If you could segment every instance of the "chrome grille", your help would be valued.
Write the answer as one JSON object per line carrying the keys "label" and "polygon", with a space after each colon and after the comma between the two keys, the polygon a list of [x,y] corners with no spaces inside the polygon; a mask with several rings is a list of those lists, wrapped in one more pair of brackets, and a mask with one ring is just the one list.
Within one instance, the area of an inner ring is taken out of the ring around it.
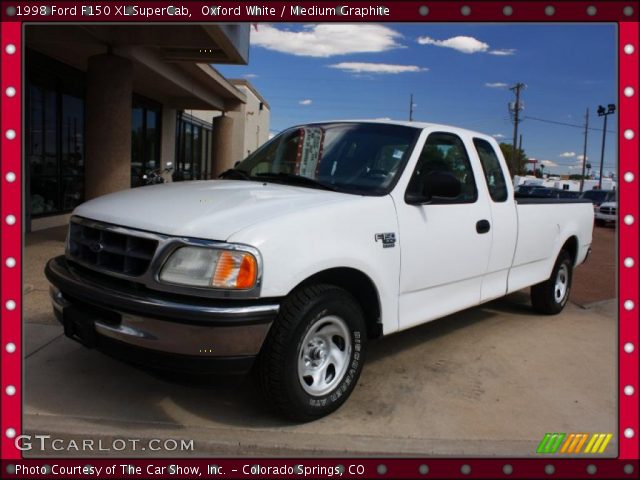
{"label": "chrome grille", "polygon": [[90,223],[79,223],[71,221],[70,225],[68,251],[70,258],[90,267],[129,276],[136,277],[143,275],[147,270],[158,246],[157,240],[111,230],[108,225],[94,222]]}
{"label": "chrome grille", "polygon": [[616,213],[616,208],[614,207],[600,207],[600,213],[610,215],[615,215]]}

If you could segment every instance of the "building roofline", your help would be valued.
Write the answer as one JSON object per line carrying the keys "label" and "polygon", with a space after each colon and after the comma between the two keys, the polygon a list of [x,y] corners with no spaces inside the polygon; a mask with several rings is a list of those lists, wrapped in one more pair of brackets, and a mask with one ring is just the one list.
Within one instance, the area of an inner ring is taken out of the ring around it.
{"label": "building roofline", "polygon": [[229,82],[235,86],[239,86],[240,85],[244,86],[250,90],[260,101],[260,102],[264,104],[266,108],[270,110],[270,105],[258,91],[252,83],[245,79],[241,79],[235,78],[237,79],[228,79]]}

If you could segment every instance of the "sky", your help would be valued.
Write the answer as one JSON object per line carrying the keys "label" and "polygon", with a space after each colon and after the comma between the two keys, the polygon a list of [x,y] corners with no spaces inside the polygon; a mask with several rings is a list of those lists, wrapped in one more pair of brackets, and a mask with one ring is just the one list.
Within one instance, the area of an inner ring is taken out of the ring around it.
{"label": "sky", "polygon": [[[524,120],[519,125],[523,148],[528,156],[544,163],[546,173],[580,173],[583,153],[585,110],[590,112],[587,158],[596,173],[600,166],[603,120],[596,112],[598,106],[617,102],[616,24],[463,24],[430,23],[416,24],[259,24],[252,28],[249,63],[245,66],[214,66],[228,78],[247,78],[271,106],[270,130],[275,133],[297,124],[324,120],[389,118],[408,121],[410,97],[413,93],[414,120],[453,125],[493,135],[499,142],[513,143],[513,126],[507,104],[514,101],[514,93],[508,88],[521,81],[527,86],[521,93]],[[608,117],[604,167],[605,176],[616,169],[617,113]]]}

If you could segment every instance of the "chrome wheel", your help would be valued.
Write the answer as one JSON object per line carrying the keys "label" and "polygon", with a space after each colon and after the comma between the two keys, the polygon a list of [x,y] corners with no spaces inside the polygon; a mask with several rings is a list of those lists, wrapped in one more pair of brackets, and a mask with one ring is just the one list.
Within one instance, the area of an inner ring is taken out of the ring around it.
{"label": "chrome wheel", "polygon": [[327,394],[338,385],[343,378],[348,367],[352,349],[351,334],[349,328],[343,319],[337,316],[327,316],[319,319],[310,327],[302,342],[298,356],[298,378],[303,389],[309,394],[315,396],[321,396]]}
{"label": "chrome wheel", "polygon": [[555,283],[554,290],[554,298],[557,303],[561,303],[564,299],[568,289],[569,281],[569,271],[567,265],[563,263],[558,270]]}

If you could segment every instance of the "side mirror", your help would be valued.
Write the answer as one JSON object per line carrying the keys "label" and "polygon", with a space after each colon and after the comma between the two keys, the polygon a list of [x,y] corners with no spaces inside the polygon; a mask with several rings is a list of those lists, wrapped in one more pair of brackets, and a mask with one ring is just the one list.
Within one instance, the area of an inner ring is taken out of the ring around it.
{"label": "side mirror", "polygon": [[425,187],[432,199],[456,199],[462,192],[461,183],[452,173],[436,171],[434,172],[429,172],[426,176]]}
{"label": "side mirror", "polygon": [[448,172],[434,171],[425,174],[422,192],[407,192],[405,195],[405,203],[412,205],[420,205],[432,203],[436,203],[457,198],[461,193],[461,183],[454,175]]}

